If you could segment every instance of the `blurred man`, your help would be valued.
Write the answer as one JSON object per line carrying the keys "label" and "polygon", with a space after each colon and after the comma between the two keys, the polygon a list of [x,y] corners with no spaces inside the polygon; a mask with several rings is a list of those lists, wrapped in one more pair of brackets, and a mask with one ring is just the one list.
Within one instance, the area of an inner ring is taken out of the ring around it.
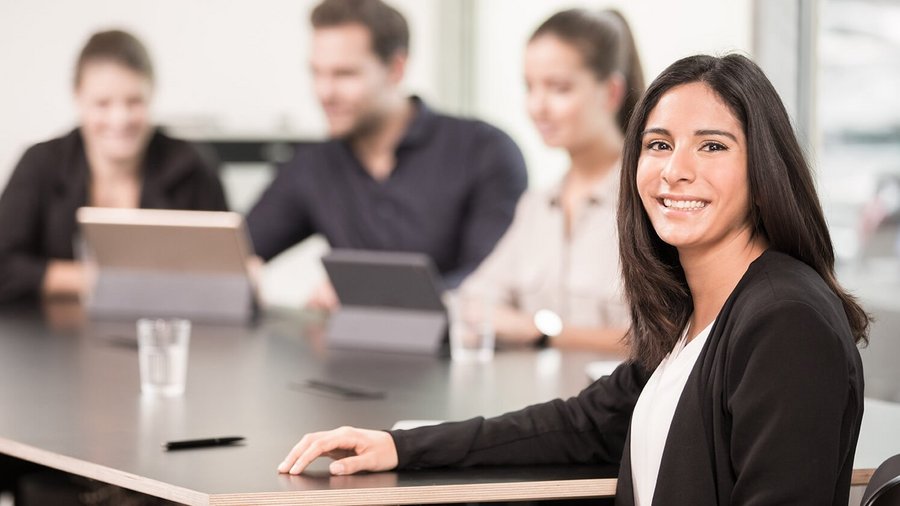
{"label": "blurred man", "polygon": [[[299,147],[292,161],[285,165],[248,216],[249,229],[257,253],[266,261],[315,233],[323,234],[333,248],[345,248],[423,252],[433,259],[447,287],[453,287],[478,266],[510,224],[517,200],[528,183],[521,151],[505,133],[483,122],[450,117],[431,110],[419,97],[408,97],[401,87],[407,64],[409,35],[407,23],[399,12],[379,0],[325,0],[311,12],[313,31],[311,63],[315,91],[327,118],[331,140]],[[316,290],[308,305],[331,309],[337,302],[327,283]]]}

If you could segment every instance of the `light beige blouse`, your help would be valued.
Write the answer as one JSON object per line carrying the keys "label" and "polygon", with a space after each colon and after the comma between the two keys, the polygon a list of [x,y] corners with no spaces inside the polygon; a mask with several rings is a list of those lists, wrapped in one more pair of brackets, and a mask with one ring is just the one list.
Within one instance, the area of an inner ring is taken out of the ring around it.
{"label": "light beige blouse", "polygon": [[532,314],[541,309],[549,309],[557,313],[566,325],[598,327],[626,327],[629,323],[629,314],[622,298],[619,266],[616,214],[620,171],[618,166],[595,185],[572,226],[571,237],[566,237],[564,212],[560,200],[562,182],[546,190],[531,190],[522,195],[512,224],[493,251],[473,274],[466,279],[461,289],[465,291],[485,291],[495,294],[498,303],[511,305],[521,311]]}

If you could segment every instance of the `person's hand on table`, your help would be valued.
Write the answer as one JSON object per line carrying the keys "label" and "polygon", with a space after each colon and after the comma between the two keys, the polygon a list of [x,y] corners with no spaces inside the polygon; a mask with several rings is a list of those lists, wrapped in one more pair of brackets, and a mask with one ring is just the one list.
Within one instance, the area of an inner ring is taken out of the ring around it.
{"label": "person's hand on table", "polygon": [[65,297],[78,297],[82,295],[86,292],[89,282],[89,274],[85,266],[82,262],[66,260],[61,260],[53,259],[48,262],[43,281],[42,288],[43,295],[48,298]]}
{"label": "person's hand on table", "polygon": [[306,303],[306,307],[309,309],[331,312],[335,311],[340,305],[338,297],[330,281],[326,278],[315,287]]}
{"label": "person's hand on table", "polygon": [[385,471],[395,468],[398,463],[397,451],[392,437],[389,433],[382,431],[360,429],[352,427],[343,427],[329,431],[306,434],[293,448],[278,468],[279,473],[300,474],[314,460],[322,455],[336,460],[329,465],[330,474],[339,475],[352,474],[361,471]]}
{"label": "person's hand on table", "polygon": [[531,345],[542,335],[535,325],[533,316],[508,306],[501,306],[496,307],[494,314],[494,324],[497,340],[508,344]]}

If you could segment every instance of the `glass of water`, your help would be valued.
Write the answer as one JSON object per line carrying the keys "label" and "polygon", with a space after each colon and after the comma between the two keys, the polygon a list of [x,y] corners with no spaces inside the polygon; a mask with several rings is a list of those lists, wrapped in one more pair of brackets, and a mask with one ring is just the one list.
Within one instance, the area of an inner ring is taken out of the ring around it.
{"label": "glass of water", "polygon": [[144,394],[170,396],[178,396],[183,394],[185,390],[191,323],[184,319],[156,319],[144,318],[137,321],[141,390]]}
{"label": "glass of water", "polygon": [[494,302],[490,294],[482,291],[457,291],[447,295],[450,329],[451,356],[454,361],[471,362],[486,362],[492,360],[494,353],[495,339],[494,320]]}

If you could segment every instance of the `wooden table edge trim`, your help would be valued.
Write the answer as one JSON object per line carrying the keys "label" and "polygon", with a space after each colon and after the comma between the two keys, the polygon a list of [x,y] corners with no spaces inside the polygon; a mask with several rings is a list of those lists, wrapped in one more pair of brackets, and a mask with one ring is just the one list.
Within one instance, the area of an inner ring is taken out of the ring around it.
{"label": "wooden table edge trim", "polygon": [[205,506],[209,504],[209,495],[185,488],[133,474],[112,468],[44,450],[4,438],[0,436],[0,453],[65,472],[104,482],[150,495],[193,506]]}
{"label": "wooden table edge trim", "polygon": [[[346,504],[348,500],[360,505],[401,504],[417,504],[477,501],[501,501],[505,500],[570,498],[614,496],[616,487],[616,478],[598,479],[564,480],[518,483],[463,484],[408,487],[390,487],[347,490],[324,490],[246,494],[214,494],[210,496],[210,505],[220,506],[251,505],[263,506],[288,504],[295,505],[333,505]],[[866,486],[875,469],[854,469],[851,479],[851,486]]]}
{"label": "wooden table edge trim", "polygon": [[872,469],[861,468],[859,469],[854,469],[852,473],[851,482],[851,486],[864,486],[868,484],[875,470],[876,469]]}
{"label": "wooden table edge trim", "polygon": [[339,505],[351,503],[357,505],[444,503],[448,502],[497,501],[532,499],[610,497],[615,494],[616,478],[600,479],[582,479],[526,482],[409,486],[330,490],[309,490],[301,491],[243,494],[210,494],[210,505],[220,506],[251,505],[265,506],[274,505]]}

